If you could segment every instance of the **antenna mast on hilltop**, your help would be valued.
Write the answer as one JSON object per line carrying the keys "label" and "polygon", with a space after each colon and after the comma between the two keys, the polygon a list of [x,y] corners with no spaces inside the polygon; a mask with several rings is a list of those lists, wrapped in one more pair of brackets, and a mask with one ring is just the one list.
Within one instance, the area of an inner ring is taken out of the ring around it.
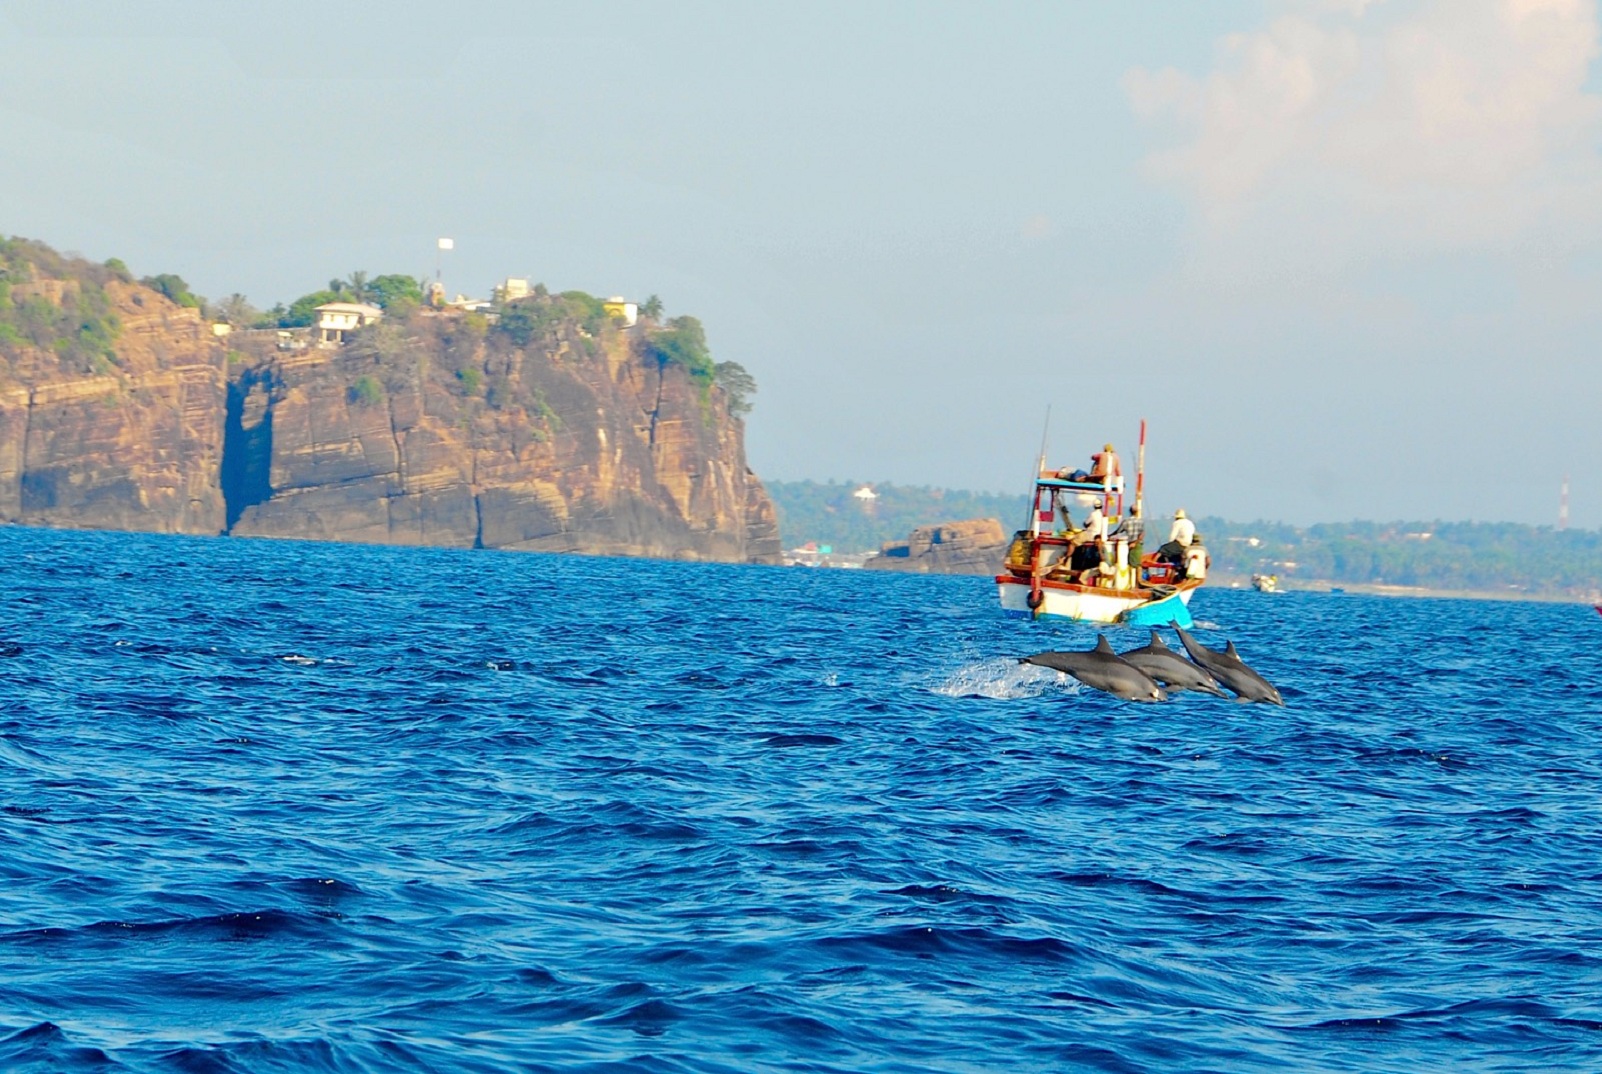
{"label": "antenna mast on hilltop", "polygon": [[442,271],[442,252],[454,249],[454,239],[442,237],[437,240],[436,265],[436,282],[441,281]]}
{"label": "antenna mast on hilltop", "polygon": [[1569,515],[1569,477],[1566,473],[1563,479],[1560,494],[1560,502],[1557,529],[1564,532],[1568,527]]}

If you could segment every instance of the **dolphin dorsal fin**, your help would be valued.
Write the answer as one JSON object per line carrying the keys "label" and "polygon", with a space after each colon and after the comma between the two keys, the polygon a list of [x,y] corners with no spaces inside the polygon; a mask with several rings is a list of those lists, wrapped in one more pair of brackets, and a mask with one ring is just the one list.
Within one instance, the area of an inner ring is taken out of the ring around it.
{"label": "dolphin dorsal fin", "polygon": [[1104,635],[1100,635],[1096,646],[1093,651],[1106,654],[1113,655],[1113,651],[1109,643]]}
{"label": "dolphin dorsal fin", "polygon": [[1150,633],[1150,648],[1157,650],[1165,650],[1166,646],[1161,636],[1154,628]]}
{"label": "dolphin dorsal fin", "polygon": [[1239,659],[1236,649],[1232,641],[1227,641],[1224,654],[1232,658]]}

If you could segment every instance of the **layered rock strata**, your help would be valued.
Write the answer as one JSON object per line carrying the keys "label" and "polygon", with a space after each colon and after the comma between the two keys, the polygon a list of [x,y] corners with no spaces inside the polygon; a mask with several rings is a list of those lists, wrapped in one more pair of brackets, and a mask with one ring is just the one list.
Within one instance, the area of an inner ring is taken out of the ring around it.
{"label": "layered rock strata", "polygon": [[[594,337],[572,320],[540,324],[540,338],[515,347],[478,318],[425,312],[336,349],[286,346],[276,331],[217,337],[199,314],[109,268],[43,254],[77,276],[53,279],[14,254],[0,260],[0,299],[12,320],[0,319],[0,522],[65,527],[541,550],[768,563],[781,561],[776,513],[762,485],[745,463],[742,424],[712,381],[652,356],[639,334],[606,328]],[[75,317],[90,308],[114,337],[90,347]],[[15,325],[44,327],[25,339]]]}
{"label": "layered rock strata", "polygon": [[218,533],[225,524],[224,502],[217,476],[221,462],[226,381],[224,352],[194,309],[182,308],[139,286],[113,281],[104,290],[120,323],[115,364],[103,363],[103,371],[75,370],[44,355],[23,356],[5,369],[8,386],[0,389],[0,520],[43,526],[184,533]]}
{"label": "layered rock strata", "polygon": [[462,370],[488,369],[483,379],[441,372],[438,348],[378,357],[357,347],[262,355],[231,386],[229,467],[224,480],[235,534],[399,544],[442,545],[775,563],[780,559],[776,515],[767,494],[744,460],[742,425],[727,414],[721,394],[701,389],[685,371],[638,355],[628,335],[539,355],[480,343]]}

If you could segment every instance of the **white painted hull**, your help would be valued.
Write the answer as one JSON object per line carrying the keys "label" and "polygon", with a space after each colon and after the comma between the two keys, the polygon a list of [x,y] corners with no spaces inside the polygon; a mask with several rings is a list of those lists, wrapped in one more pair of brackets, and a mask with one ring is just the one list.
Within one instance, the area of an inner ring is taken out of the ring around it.
{"label": "white painted hull", "polygon": [[1166,613],[1183,626],[1189,625],[1188,602],[1195,587],[1185,587],[1162,599],[1153,600],[1149,596],[1126,592],[1044,586],[1041,590],[1042,603],[1037,610],[1028,606],[1030,587],[1026,580],[997,580],[1002,609],[1008,615],[1102,623],[1126,621],[1132,614],[1158,623]]}

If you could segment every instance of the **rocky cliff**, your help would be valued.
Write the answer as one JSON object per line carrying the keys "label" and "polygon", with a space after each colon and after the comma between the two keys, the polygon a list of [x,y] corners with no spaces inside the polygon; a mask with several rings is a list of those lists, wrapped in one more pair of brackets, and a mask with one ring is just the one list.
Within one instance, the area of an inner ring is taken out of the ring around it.
{"label": "rocky cliff", "polygon": [[26,240],[0,240],[0,520],[39,525],[638,555],[728,561],[779,562],[779,543],[774,506],[744,460],[742,424],[705,370],[684,367],[651,350],[641,332],[579,321],[542,293],[518,334],[495,330],[482,316],[424,310],[367,329],[345,346],[323,349],[266,330],[217,339],[198,312],[130,280],[125,270],[66,258]]}
{"label": "rocky cliff", "polygon": [[109,269],[63,260],[43,247],[0,241],[0,520],[35,525],[217,534],[225,523],[224,501],[216,475],[221,463],[226,386],[224,354],[196,309],[181,307]]}
{"label": "rocky cliff", "polygon": [[516,346],[467,316],[424,312],[385,339],[290,353],[258,347],[236,373],[230,385],[228,466],[223,479],[234,534],[778,563],[779,544],[775,511],[760,483],[745,465],[742,423],[729,416],[723,395],[679,368],[641,353],[636,335],[618,330],[594,338],[563,324],[538,345]]}
{"label": "rocky cliff", "polygon": [[992,575],[1000,571],[1010,540],[997,519],[976,519],[922,527],[913,530],[906,542],[891,542],[884,545],[879,554],[864,562],[864,568],[920,573]]}

